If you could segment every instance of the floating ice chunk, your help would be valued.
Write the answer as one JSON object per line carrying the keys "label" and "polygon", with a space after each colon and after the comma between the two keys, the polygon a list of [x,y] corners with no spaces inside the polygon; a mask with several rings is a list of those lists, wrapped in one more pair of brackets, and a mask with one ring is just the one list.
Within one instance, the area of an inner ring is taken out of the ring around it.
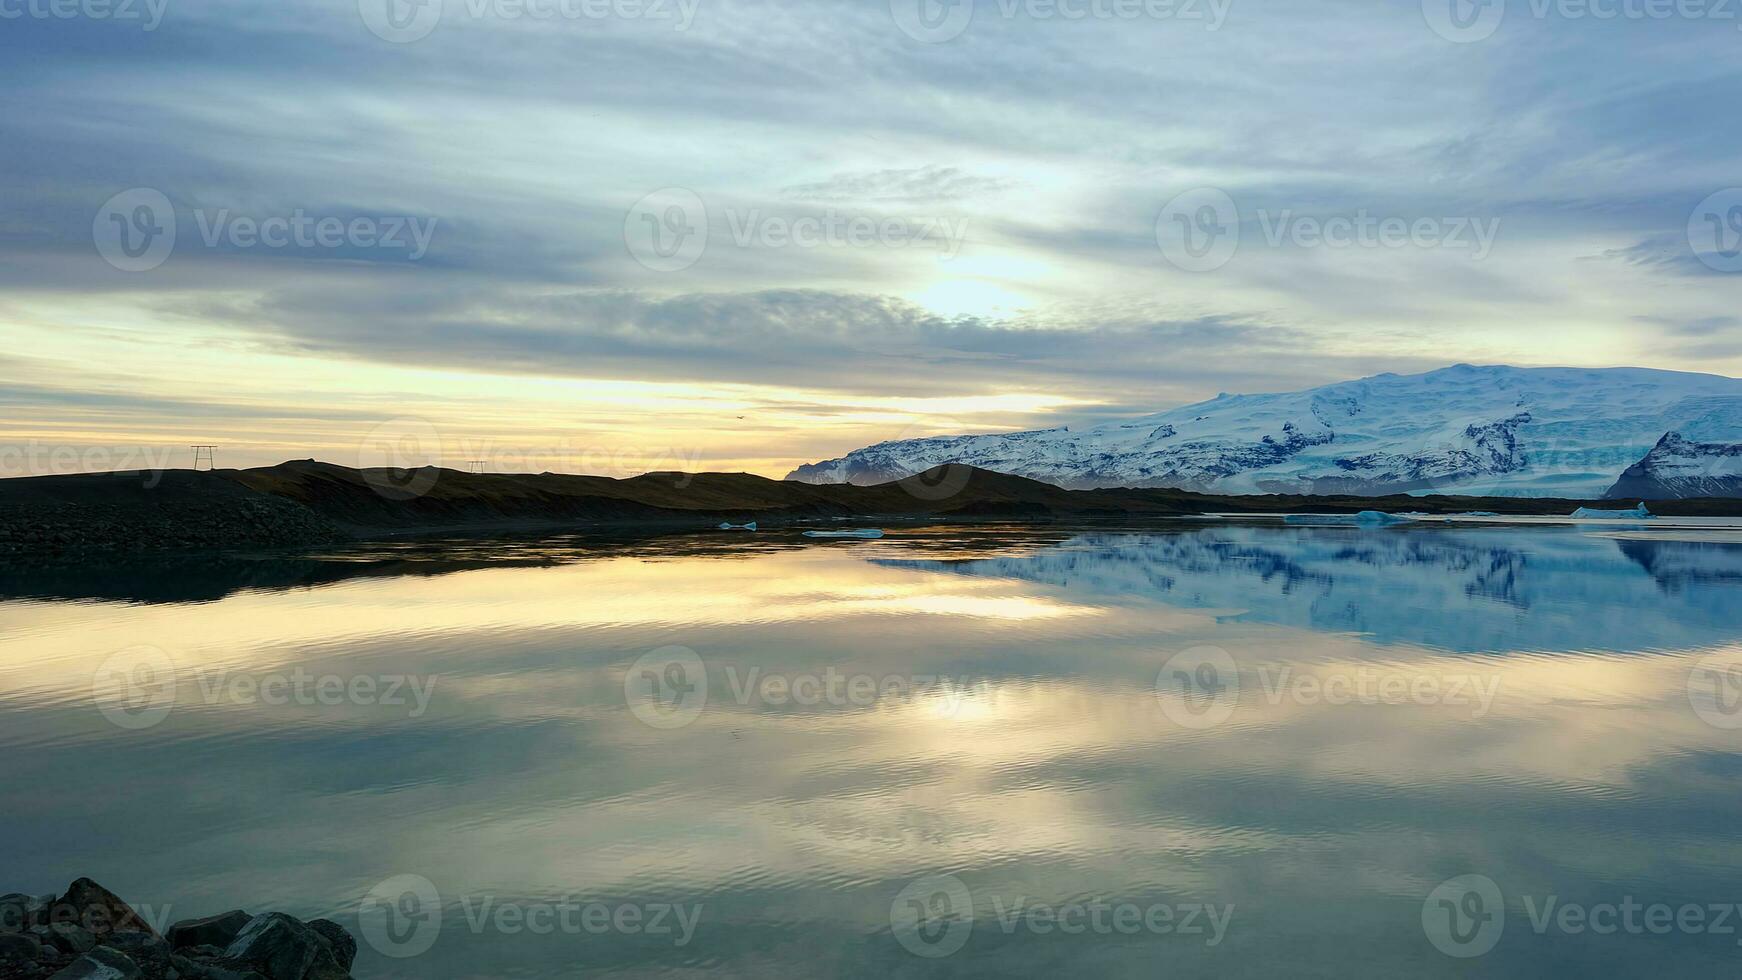
{"label": "floating ice chunk", "polygon": [[1611,510],[1581,507],[1573,511],[1572,518],[1578,520],[1621,520],[1644,519],[1656,517],[1647,508],[1642,501],[1636,508],[1624,510]]}
{"label": "floating ice chunk", "polygon": [[740,530],[753,532],[758,530],[757,522],[752,521],[744,524],[733,524],[729,522],[723,522],[719,525],[719,529],[724,530]]}
{"label": "floating ice chunk", "polygon": [[850,530],[827,531],[823,530],[808,530],[803,532],[803,536],[815,538],[836,538],[875,539],[883,537],[884,533],[881,529],[854,529]]}
{"label": "floating ice chunk", "polygon": [[1379,511],[1368,510],[1353,514],[1298,514],[1286,515],[1284,519],[1286,524],[1309,525],[1325,525],[1374,527],[1410,523],[1414,519]]}

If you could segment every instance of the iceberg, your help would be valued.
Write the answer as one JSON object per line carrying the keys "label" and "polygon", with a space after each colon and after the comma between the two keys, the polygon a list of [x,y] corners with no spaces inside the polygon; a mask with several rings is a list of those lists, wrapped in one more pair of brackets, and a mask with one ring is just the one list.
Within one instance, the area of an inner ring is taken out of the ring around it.
{"label": "iceberg", "polygon": [[1412,518],[1392,514],[1385,512],[1368,510],[1352,514],[1297,514],[1285,515],[1284,523],[1298,525],[1348,525],[1368,527],[1387,526],[1414,522]]}
{"label": "iceberg", "polygon": [[854,529],[850,530],[827,531],[823,530],[808,530],[803,532],[804,536],[814,538],[840,538],[863,539],[875,539],[883,537],[884,533],[881,529]]}
{"label": "iceberg", "polygon": [[723,522],[718,525],[719,529],[724,530],[740,530],[753,532],[758,530],[757,522],[753,521],[743,524],[733,524],[729,522]]}
{"label": "iceberg", "polygon": [[1575,510],[1571,516],[1574,520],[1621,520],[1655,518],[1642,501],[1637,507],[1625,510],[1611,510],[1581,507]]}

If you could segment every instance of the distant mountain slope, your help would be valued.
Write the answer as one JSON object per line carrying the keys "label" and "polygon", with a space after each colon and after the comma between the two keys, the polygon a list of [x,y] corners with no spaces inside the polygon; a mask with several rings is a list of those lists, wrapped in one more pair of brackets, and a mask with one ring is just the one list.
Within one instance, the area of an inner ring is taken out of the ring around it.
{"label": "distant mountain slope", "polygon": [[1678,432],[1669,432],[1642,459],[1625,470],[1606,496],[1613,498],[1667,498],[1742,496],[1742,443],[1700,443],[1688,439]]}
{"label": "distant mountain slope", "polygon": [[1212,493],[1376,494],[1441,492],[1514,496],[1601,496],[1619,475],[1671,430],[1699,439],[1742,440],[1742,380],[1710,375],[1631,368],[1586,369],[1459,365],[1419,375],[1383,375],[1291,393],[1225,396],[1157,414],[1076,431],[1062,428],[1002,434],[935,437],[882,443],[794,470],[787,479],[818,483],[876,484],[954,461],[1071,487],[1168,487]]}

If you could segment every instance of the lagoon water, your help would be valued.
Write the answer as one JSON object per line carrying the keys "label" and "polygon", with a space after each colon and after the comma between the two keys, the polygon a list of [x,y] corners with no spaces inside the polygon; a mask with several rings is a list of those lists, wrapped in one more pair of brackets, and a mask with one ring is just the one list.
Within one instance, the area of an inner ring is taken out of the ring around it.
{"label": "lagoon water", "polygon": [[1436,525],[1370,529],[1195,521],[1142,527],[894,527],[882,541],[814,541],[789,530],[612,541],[581,537],[402,544],[313,556],[97,569],[0,571],[0,891],[48,892],[89,874],[160,920],[245,908],[331,916],[364,938],[354,973],[361,978],[1092,976],[1705,976],[1733,970],[1742,945],[1742,539],[1717,528]]}

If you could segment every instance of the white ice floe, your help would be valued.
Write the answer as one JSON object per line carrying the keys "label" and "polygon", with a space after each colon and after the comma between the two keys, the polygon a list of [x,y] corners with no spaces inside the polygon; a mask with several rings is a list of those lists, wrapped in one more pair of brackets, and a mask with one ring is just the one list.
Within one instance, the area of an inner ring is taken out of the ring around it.
{"label": "white ice floe", "polygon": [[1575,520],[1625,520],[1644,519],[1656,517],[1647,508],[1642,501],[1637,507],[1623,510],[1613,510],[1581,507],[1575,510],[1571,516]]}
{"label": "white ice floe", "polygon": [[1303,525],[1349,525],[1369,527],[1386,526],[1413,522],[1413,518],[1377,511],[1368,510],[1352,514],[1296,514],[1284,516],[1285,523]]}

